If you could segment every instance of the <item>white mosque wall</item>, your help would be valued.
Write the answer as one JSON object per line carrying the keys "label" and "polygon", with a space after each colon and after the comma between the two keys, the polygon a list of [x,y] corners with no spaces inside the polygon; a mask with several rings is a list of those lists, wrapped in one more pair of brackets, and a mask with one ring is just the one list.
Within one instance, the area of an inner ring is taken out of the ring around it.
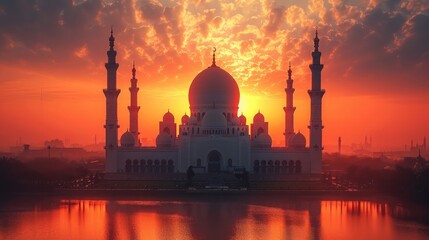
{"label": "white mosque wall", "polygon": [[217,151],[220,155],[220,161],[221,171],[230,171],[235,168],[244,168],[249,169],[250,165],[249,159],[250,155],[250,141],[248,136],[234,136],[226,137],[221,135],[192,136],[183,136],[180,138],[179,155],[179,172],[186,172],[187,168],[191,166],[198,168],[198,171],[206,172],[208,165],[208,156],[213,151]]}
{"label": "white mosque wall", "polygon": [[136,160],[140,169],[137,171],[130,171],[136,173],[148,173],[147,168],[142,172],[141,167],[144,162],[144,166],[148,166],[148,163],[151,162],[154,168],[157,162],[161,166],[164,162],[168,165],[169,162],[173,162],[174,172],[178,171],[177,167],[178,165],[178,152],[177,148],[157,148],[153,147],[135,148],[126,148],[122,147],[118,149],[117,166],[117,172],[122,173],[127,173],[126,165],[128,160],[130,160],[132,166]]}

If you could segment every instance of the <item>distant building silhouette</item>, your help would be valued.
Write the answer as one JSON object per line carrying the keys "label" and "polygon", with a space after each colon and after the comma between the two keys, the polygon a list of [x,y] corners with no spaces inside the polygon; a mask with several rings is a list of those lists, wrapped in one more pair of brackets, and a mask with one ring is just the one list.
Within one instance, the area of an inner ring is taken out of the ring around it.
{"label": "distant building silhouette", "polygon": [[341,154],[341,144],[342,142],[341,135],[338,139],[338,153]]}

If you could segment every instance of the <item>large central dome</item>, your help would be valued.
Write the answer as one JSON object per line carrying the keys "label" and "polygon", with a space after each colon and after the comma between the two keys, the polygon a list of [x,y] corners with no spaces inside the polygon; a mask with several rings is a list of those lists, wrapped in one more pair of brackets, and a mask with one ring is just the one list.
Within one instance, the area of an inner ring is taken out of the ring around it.
{"label": "large central dome", "polygon": [[227,72],[216,65],[212,65],[198,74],[194,79],[189,90],[189,100],[191,111],[198,111],[212,107],[228,109],[232,111],[237,111],[240,97],[240,94],[238,86],[234,78]]}

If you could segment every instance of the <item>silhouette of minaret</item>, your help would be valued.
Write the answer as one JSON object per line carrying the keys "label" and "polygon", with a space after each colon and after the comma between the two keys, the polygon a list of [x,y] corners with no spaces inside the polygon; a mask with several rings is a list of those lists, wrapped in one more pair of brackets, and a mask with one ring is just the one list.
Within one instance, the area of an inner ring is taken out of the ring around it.
{"label": "silhouette of minaret", "polygon": [[103,90],[106,97],[106,122],[105,126],[106,132],[105,151],[106,157],[106,172],[116,172],[117,168],[116,157],[117,157],[118,139],[118,127],[119,129],[117,114],[117,98],[120,93],[120,89],[116,89],[116,73],[119,65],[116,61],[116,55],[117,53],[114,49],[114,45],[113,28],[109,39],[109,51],[107,51],[108,61],[105,65],[107,72],[107,88]]}
{"label": "silhouette of minaret", "polygon": [[[322,122],[322,98],[326,90],[321,89],[321,72],[324,66],[324,65],[320,63],[321,53],[319,50],[319,43],[318,32],[316,28],[316,35],[314,39],[314,50],[312,53],[313,62],[309,66],[311,70],[312,74],[312,89],[307,91],[311,99],[311,108],[310,127],[309,125],[310,133],[310,143],[309,148],[313,153],[314,159],[321,159],[322,155],[323,146],[322,145],[322,131],[323,127]],[[311,172],[321,172],[321,165],[312,164]]]}
{"label": "silhouette of minaret", "polygon": [[342,139],[341,141],[341,136],[339,136],[338,141],[338,153],[341,154],[341,145]]}
{"label": "silhouette of minaret", "polygon": [[140,108],[141,107],[137,105],[138,99],[137,101],[137,96],[139,89],[137,86],[136,71],[134,61],[133,63],[132,74],[132,78],[130,79],[131,85],[130,89],[129,87],[130,93],[130,106],[128,106],[128,107],[130,114],[130,124],[129,128],[131,133],[134,135],[135,141],[135,146],[140,146],[139,134],[138,127],[138,113]]}
{"label": "silhouette of minaret", "polygon": [[285,138],[285,147],[287,147],[289,138],[294,135],[294,112],[296,108],[296,107],[293,106],[293,94],[295,90],[293,87],[293,83],[291,65],[289,62],[288,78],[286,82],[287,84],[287,88],[285,88],[286,96],[286,107],[283,108],[285,112],[285,134],[284,132]]}

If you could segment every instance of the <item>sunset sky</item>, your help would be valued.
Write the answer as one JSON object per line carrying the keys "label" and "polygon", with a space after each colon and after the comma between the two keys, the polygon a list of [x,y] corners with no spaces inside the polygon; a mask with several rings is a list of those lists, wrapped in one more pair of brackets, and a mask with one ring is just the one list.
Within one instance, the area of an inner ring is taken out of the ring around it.
{"label": "sunset sky", "polygon": [[174,114],[177,124],[185,111],[189,116],[188,89],[194,77],[211,64],[212,46],[217,47],[217,65],[225,69],[236,79],[241,91],[239,114],[244,113],[249,124],[259,108],[269,123],[269,131],[275,146],[283,145],[285,91],[288,63],[292,62],[295,96],[295,131],[299,130],[308,138],[308,130],[310,101],[307,91],[310,87],[310,65],[315,27],[319,29],[320,47],[324,68],[322,74],[322,87],[327,90],[323,100],[324,145],[336,146],[337,138],[341,136],[345,145],[363,142],[366,135],[372,136],[374,144],[383,149],[394,147],[402,148],[411,141],[422,143],[423,137],[429,134],[429,1],[367,0],[287,0],[281,1],[259,0],[222,1],[208,0],[183,1],[101,0],[0,0],[0,107],[1,113],[0,136],[0,150],[5,151],[18,143],[27,143],[36,146],[48,139],[58,138],[72,143],[87,144],[104,141],[105,101],[102,89],[106,87],[106,72],[104,64],[107,60],[108,40],[111,25],[116,39],[117,61],[120,65],[118,72],[120,136],[129,126],[128,106],[130,99],[129,87],[133,59],[136,63],[139,92],[139,126],[142,138],[150,140],[156,138],[159,120],[168,109]]}

